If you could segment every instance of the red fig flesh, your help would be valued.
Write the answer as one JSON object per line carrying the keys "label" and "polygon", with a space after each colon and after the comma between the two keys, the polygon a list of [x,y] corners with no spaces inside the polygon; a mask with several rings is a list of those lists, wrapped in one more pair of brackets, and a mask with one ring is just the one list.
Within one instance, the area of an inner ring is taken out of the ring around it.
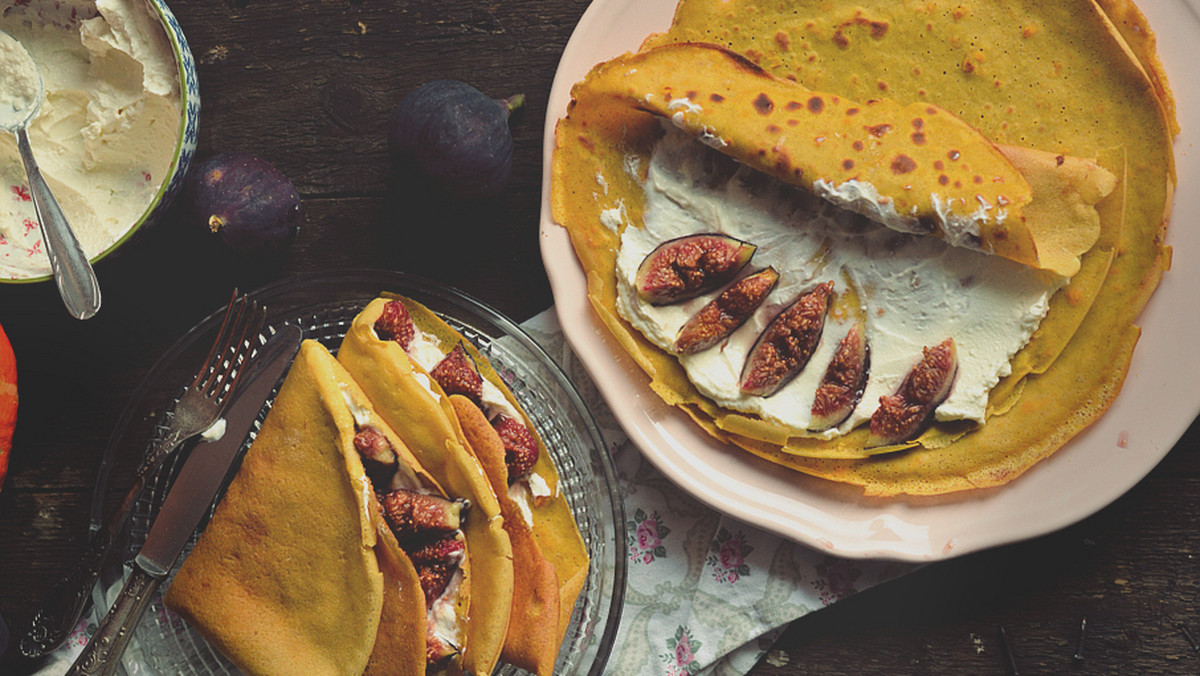
{"label": "red fig flesh", "polygon": [[460,394],[477,403],[481,402],[482,392],[482,379],[472,359],[460,342],[430,371],[430,375],[442,388],[447,395]]}
{"label": "red fig flesh", "polygon": [[800,297],[771,320],[749,353],[741,375],[741,391],[746,394],[765,397],[771,396],[794,378],[806,366],[818,344],[823,330],[833,287],[832,282],[825,282]]}
{"label": "red fig flesh", "polygon": [[722,234],[696,234],[673,239],[662,243],[644,258],[637,271],[635,283],[639,297],[646,302],[656,305],[670,304],[690,299],[717,288],[731,280],[750,260],[757,248],[751,244]]}
{"label": "red fig flesh", "polygon": [[810,418],[809,429],[814,432],[825,430],[840,424],[849,417],[861,399],[867,380],[869,369],[869,349],[863,324],[859,322],[855,324],[840,342],[816,392]]}
{"label": "red fig flesh", "polygon": [[779,275],[775,268],[769,267],[744,278],[733,284],[701,309],[687,321],[677,334],[674,347],[678,354],[694,354],[713,347],[730,335],[750,317],[776,285]]}
{"label": "red fig flesh", "polygon": [[933,412],[949,395],[957,372],[958,364],[955,343],[950,337],[937,346],[923,348],[923,357],[909,372],[895,394],[881,397],[879,408],[871,415],[869,447],[897,444],[914,438],[923,431],[931,421]]}

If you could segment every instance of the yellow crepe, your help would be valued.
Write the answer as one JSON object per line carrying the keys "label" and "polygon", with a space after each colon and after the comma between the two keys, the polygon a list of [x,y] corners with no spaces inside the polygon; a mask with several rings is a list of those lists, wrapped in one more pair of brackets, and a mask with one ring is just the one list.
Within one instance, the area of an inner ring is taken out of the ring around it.
{"label": "yellow crepe", "polygon": [[[569,505],[559,488],[559,476],[552,457],[532,422],[488,360],[468,341],[426,307],[408,298],[388,295],[404,302],[415,324],[423,331],[437,340],[444,354],[460,343],[470,356],[481,376],[497,387],[509,402],[524,418],[524,423],[534,432],[539,448],[539,456],[531,471],[546,482],[551,497],[535,501],[530,507],[534,523],[532,537],[538,548],[554,568],[559,579],[560,614],[557,646],[566,630],[578,596],[586,580],[589,558]],[[468,447],[475,453],[496,494],[507,484],[508,478],[502,455],[487,456],[473,443],[467,443]]]}
{"label": "yellow crepe", "polygon": [[336,363],[318,343],[304,342],[261,429],[209,525],[168,588],[164,602],[248,674],[362,674],[375,642],[384,597],[383,579],[375,552],[377,532],[372,513],[373,494],[353,443],[354,419],[333,383]]}
{"label": "yellow crepe", "polygon": [[1026,177],[1034,197],[1021,210],[1034,240],[1053,239],[1038,248],[1039,264],[1073,276],[1051,302],[1051,310],[1030,343],[1012,360],[1014,373],[994,388],[985,425],[939,424],[922,436],[913,450],[869,459],[862,429],[831,442],[789,437],[787,431],[754,417],[721,409],[695,391],[674,358],[652,345],[616,315],[613,265],[620,234],[602,224],[601,213],[620,207],[633,228],[641,221],[644,200],[640,183],[660,124],[640,106],[584,105],[588,95],[576,100],[557,131],[551,196],[554,218],[567,228],[588,280],[589,298],[602,321],[651,378],[650,385],[666,402],[679,406],[713,436],[802,471],[863,486],[870,494],[939,493],[1007,482],[1055,450],[1104,412],[1120,389],[1138,331],[1133,322],[1170,261],[1162,240],[1174,182],[1171,136],[1174,131],[1173,104],[1153,48],[1153,33],[1128,2],[926,2],[916,5],[879,0],[852,3],[740,0],[683,0],[670,32],[649,38],[642,50],[678,43],[715,42],[748,59],[779,79],[854,102],[884,97],[903,105],[931,102],[977,128]]}
{"label": "yellow crepe", "polygon": [[[835,187],[851,181],[871,186],[878,194],[877,203],[858,211],[900,230],[939,233],[964,229],[953,221],[978,218],[970,245],[1031,266],[1047,267],[1039,258],[1037,243],[1021,215],[1021,208],[1033,198],[1025,178],[986,137],[947,111],[927,102],[903,105],[888,99],[857,101],[811,89],[770,75],[740,55],[707,43],[670,44],[603,63],[572,91],[576,107],[591,115],[605,114],[606,107],[634,108],[667,118],[684,131],[744,163],[781,180],[810,189],[819,183]],[[888,210],[893,216],[881,218],[879,212]]]}
{"label": "yellow crepe", "polygon": [[[508,480],[502,443],[476,405],[460,397],[445,397],[436,382],[429,378],[420,384],[428,406],[437,395],[442,409],[448,411],[460,445],[469,451],[489,482],[491,495],[498,503],[513,554],[513,591],[509,625],[501,655],[505,661],[536,673],[550,673],[587,574],[589,558],[569,505],[558,488],[559,477],[549,452],[538,437],[539,457],[531,471],[545,480],[551,496],[529,502],[533,528],[526,525],[519,508],[507,493]],[[356,319],[339,357],[353,361],[369,347],[377,357],[395,359],[398,352],[418,379],[427,377],[394,342],[379,340],[372,327],[389,301],[398,300],[404,304],[415,325],[445,353],[462,344],[482,377],[494,384],[518,412],[525,415],[509,389],[484,356],[473,345],[423,305],[408,298],[387,294],[371,302]],[[535,429],[526,415],[524,423]],[[355,346],[346,349],[352,339]]]}
{"label": "yellow crepe", "polygon": [[379,625],[374,646],[363,676],[423,676],[427,670],[426,652],[427,608],[424,594],[415,566],[399,545],[389,527],[381,521],[376,548],[377,559],[383,576],[383,601]]}
{"label": "yellow crepe", "polygon": [[461,668],[468,673],[490,673],[498,660],[508,625],[513,590],[512,545],[504,529],[499,504],[480,465],[465,445],[451,404],[431,378],[411,362],[398,343],[380,340],[372,328],[383,307],[377,299],[355,318],[338,351],[338,360],[358,383],[379,415],[398,435],[420,463],[440,483],[449,496],[471,500],[462,528],[466,538],[468,563],[473,577],[466,642]]}
{"label": "yellow crepe", "polygon": [[[522,516],[521,509],[508,494],[507,469],[503,442],[476,403],[461,395],[450,395],[465,437],[491,480],[505,518],[504,524],[513,546],[514,591],[508,631],[501,657],[508,663],[540,675],[552,673],[565,625],[560,622],[559,580],[556,570],[538,545],[532,529]],[[564,617],[569,621],[569,612]]]}

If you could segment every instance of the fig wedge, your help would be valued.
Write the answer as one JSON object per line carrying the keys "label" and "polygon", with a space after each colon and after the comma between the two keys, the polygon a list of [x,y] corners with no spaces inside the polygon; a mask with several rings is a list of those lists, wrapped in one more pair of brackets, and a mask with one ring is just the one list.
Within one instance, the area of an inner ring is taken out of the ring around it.
{"label": "fig wedge", "polygon": [[377,428],[371,425],[366,425],[356,429],[352,444],[358,452],[365,470],[373,485],[380,486],[387,486],[391,484],[392,480],[398,469],[399,458],[387,437]]}
{"label": "fig wedge", "polygon": [[741,392],[754,396],[769,397],[793,379],[808,363],[821,338],[834,283],[827,281],[801,296],[771,320],[753,346],[744,365],[740,380]]}
{"label": "fig wedge", "polygon": [[881,397],[879,408],[872,414],[867,447],[875,447],[898,444],[913,439],[931,423],[933,411],[949,396],[958,368],[956,345],[951,337],[936,346],[923,348],[923,357],[908,373],[895,394]]}
{"label": "fig wedge", "polygon": [[380,494],[379,499],[383,509],[384,518],[402,545],[411,538],[436,533],[445,533],[454,531],[460,528],[463,506],[463,502],[402,489]]}
{"label": "fig wedge", "polygon": [[523,421],[501,414],[492,424],[503,444],[505,451],[505,459],[510,483],[527,474],[537,461],[540,451],[536,440],[532,433]]}
{"label": "fig wedge", "polygon": [[430,375],[439,384],[447,395],[460,394],[466,397],[478,405],[482,398],[482,378],[474,362],[460,342],[430,371]]}
{"label": "fig wedge", "polygon": [[683,236],[663,242],[646,256],[638,268],[635,280],[638,296],[644,301],[654,305],[672,304],[693,298],[719,287],[731,280],[750,260],[756,250],[755,245],[722,234],[709,233]]}
{"label": "fig wedge", "polygon": [[839,425],[848,418],[860,401],[866,384],[869,371],[870,353],[863,322],[856,322],[841,340],[815,394],[809,426],[809,431],[818,432]]}
{"label": "fig wedge", "polygon": [[392,300],[385,305],[382,313],[373,326],[377,335],[381,340],[397,342],[404,351],[408,350],[415,335],[415,326],[405,306],[400,301]]}
{"label": "fig wedge", "polygon": [[679,354],[694,354],[713,347],[731,334],[747,320],[761,304],[777,283],[780,274],[772,267],[767,267],[732,284],[717,297],[703,307],[684,324],[676,335],[674,349]]}

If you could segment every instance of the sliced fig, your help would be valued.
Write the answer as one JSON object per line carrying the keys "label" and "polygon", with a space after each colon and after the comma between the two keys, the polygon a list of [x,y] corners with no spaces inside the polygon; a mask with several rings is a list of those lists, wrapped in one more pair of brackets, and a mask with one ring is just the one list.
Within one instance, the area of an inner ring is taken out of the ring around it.
{"label": "sliced fig", "polygon": [[462,502],[402,489],[382,494],[379,499],[382,506],[385,519],[401,543],[416,537],[439,533],[451,532],[459,528],[463,506]]}
{"label": "sliced fig", "polygon": [[536,439],[523,421],[504,415],[500,415],[497,420],[493,422],[493,426],[503,442],[505,450],[505,458],[510,483],[527,473],[537,461],[540,453]]}
{"label": "sliced fig", "polygon": [[376,427],[370,425],[366,425],[357,429],[353,441],[354,446],[360,455],[365,470],[372,484],[376,486],[389,486],[398,468],[398,457],[388,438]]}
{"label": "sliced fig", "polygon": [[447,395],[460,394],[478,404],[482,397],[482,379],[474,362],[460,342],[430,371],[431,377],[440,385]]}
{"label": "sliced fig", "polygon": [[810,418],[809,429],[815,432],[822,431],[838,425],[848,418],[860,401],[866,384],[869,371],[870,353],[863,322],[855,323],[840,342],[816,392]]}
{"label": "sliced fig", "polygon": [[460,531],[435,537],[431,539],[415,543],[406,549],[406,552],[414,563],[429,563],[456,564],[461,563],[465,553],[465,544]]}
{"label": "sliced fig", "polygon": [[712,347],[730,335],[750,317],[776,285],[780,275],[772,266],[737,281],[692,316],[677,333],[674,348],[678,354],[694,354]]}
{"label": "sliced fig", "polygon": [[662,243],[647,255],[639,266],[635,280],[638,296],[649,304],[660,305],[682,302],[719,287],[731,280],[750,260],[756,249],[755,245],[722,234],[708,233],[683,236]]}
{"label": "sliced fig", "polygon": [[742,393],[768,398],[793,379],[808,363],[820,340],[823,330],[833,287],[833,282],[824,282],[812,290],[802,295],[771,320],[757,339],[748,356],[741,375],[740,386]]}
{"label": "sliced fig", "polygon": [[414,562],[420,584],[425,594],[427,606],[437,600],[445,591],[450,581],[458,567],[457,563],[451,564],[432,562],[418,563]]}
{"label": "sliced fig", "polygon": [[382,340],[398,342],[402,349],[407,351],[415,335],[415,327],[406,307],[400,301],[392,300],[385,304],[382,313],[373,326],[377,336]]}
{"label": "sliced fig", "polygon": [[923,357],[908,373],[895,394],[880,397],[880,407],[871,415],[868,447],[875,447],[896,444],[915,438],[931,423],[933,411],[949,396],[958,368],[956,345],[951,337],[936,346],[923,348]]}

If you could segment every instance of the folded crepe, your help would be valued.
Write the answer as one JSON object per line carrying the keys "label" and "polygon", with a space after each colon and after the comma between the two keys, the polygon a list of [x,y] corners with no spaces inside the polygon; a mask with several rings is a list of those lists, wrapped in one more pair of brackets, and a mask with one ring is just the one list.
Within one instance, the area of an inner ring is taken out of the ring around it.
{"label": "folded crepe", "polygon": [[[373,300],[354,321],[339,351],[339,356],[382,402],[406,391],[422,404],[420,410],[447,422],[445,444],[469,451],[471,477],[481,470],[490,496],[497,502],[512,551],[513,590],[501,655],[506,662],[539,674],[552,673],[557,653],[586,577],[588,557],[569,506],[558,487],[558,476],[553,461],[524,410],[484,356],[469,342],[427,308],[409,298],[387,295]],[[512,447],[504,440],[515,433],[528,443],[518,453],[533,453],[514,464]],[[382,413],[392,409],[392,404],[377,403]]]}
{"label": "folded crepe", "polygon": [[[682,0],[670,31],[648,38],[641,51],[598,66],[574,88],[568,114],[557,127],[551,193],[554,219],[568,230],[587,277],[589,300],[618,342],[649,375],[652,389],[716,438],[800,471],[862,486],[868,494],[933,494],[1006,483],[1054,451],[1103,413],[1119,391],[1138,335],[1134,320],[1170,261],[1162,240],[1174,185],[1172,100],[1154,50],[1153,34],[1132,2],[1076,0],[1051,5],[931,1],[920,8],[884,1],[843,4],[749,0]],[[666,123],[757,170],[897,229],[917,221],[910,231],[1000,255],[1063,278],[1042,322],[989,395],[983,424],[950,421],[935,424],[899,451],[869,447],[862,427],[832,439],[813,438],[756,415],[720,406],[693,386],[679,360],[633,327],[618,310],[617,255],[624,230],[644,227],[647,166]],[[954,221],[972,201],[980,206],[975,226],[957,230]],[[969,181],[946,172],[953,156],[970,158]],[[946,126],[929,134],[930,118]]]}
{"label": "folded crepe", "polygon": [[338,350],[338,360],[354,378],[381,417],[399,436],[421,464],[451,495],[469,500],[471,505],[463,526],[468,545],[468,560],[474,572],[473,588],[487,591],[472,594],[462,668],[468,673],[490,673],[499,659],[509,622],[514,582],[512,545],[504,525],[499,503],[484,472],[463,439],[451,404],[428,375],[413,365],[397,342],[378,340],[372,326],[364,321],[365,310],[354,321]]}
{"label": "folded crepe", "polygon": [[400,455],[409,475],[436,489],[436,485],[404,450],[402,442],[369,411],[363,394],[323,346],[305,340],[261,428],[209,524],[168,588],[164,602],[247,674],[362,674],[371,662],[374,673],[421,674],[425,672],[425,601],[412,563],[398,546],[382,517],[372,484],[354,444],[356,429],[365,424],[377,426]]}

